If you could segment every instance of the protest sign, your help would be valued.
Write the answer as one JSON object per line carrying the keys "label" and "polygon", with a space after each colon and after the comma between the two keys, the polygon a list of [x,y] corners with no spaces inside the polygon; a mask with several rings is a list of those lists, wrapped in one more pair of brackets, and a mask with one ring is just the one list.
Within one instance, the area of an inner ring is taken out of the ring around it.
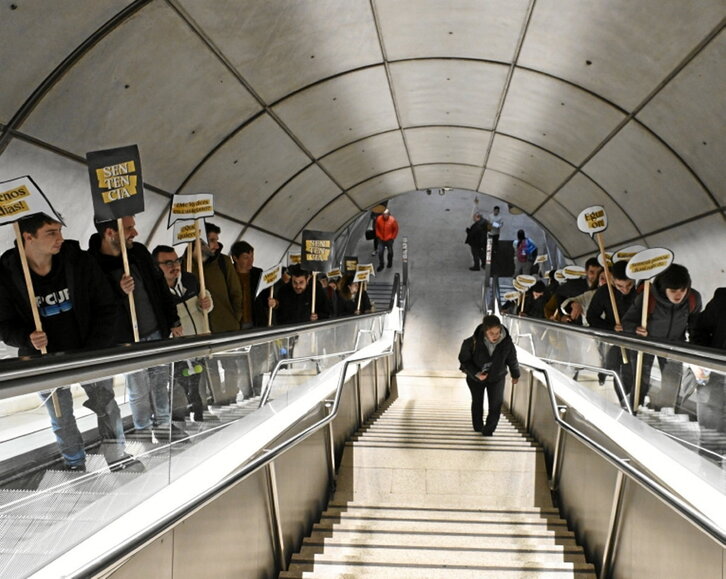
{"label": "protest sign", "polygon": [[59,214],[54,210],[41,190],[31,177],[26,175],[21,177],[2,182],[0,182],[0,225],[11,223],[37,213],[42,213],[64,224]]}
{"label": "protest sign", "polygon": [[333,269],[328,271],[326,275],[329,280],[339,279],[342,275],[342,273],[340,269]]}
{"label": "protest sign", "polygon": [[556,281],[560,284],[564,283],[567,280],[562,269],[559,269],[555,271],[554,277]]}
{"label": "protest sign", "polygon": [[504,300],[509,301],[514,301],[519,299],[520,295],[521,294],[517,291],[509,291],[511,292],[506,292],[503,296]]}
{"label": "protest sign", "polygon": [[289,252],[287,258],[287,262],[288,266],[297,265],[301,263],[301,261],[302,257],[300,252]]}
{"label": "protest sign", "polygon": [[577,279],[586,275],[586,271],[584,267],[575,265],[567,266],[561,270],[563,275],[565,279]]}
{"label": "protest sign", "polygon": [[638,245],[632,245],[619,250],[614,253],[612,259],[613,263],[620,261],[629,261],[633,256],[642,251],[646,249],[644,246]]}
{"label": "protest sign", "polygon": [[343,262],[343,272],[346,274],[351,274],[355,273],[357,268],[358,262],[358,256],[345,256]]}
{"label": "protest sign", "polygon": [[302,234],[302,256],[301,265],[305,271],[320,272],[327,271],[331,265],[334,233],[310,230],[304,230]]}
{"label": "protest sign", "polygon": [[372,263],[368,263],[370,264],[358,264],[356,270],[356,274],[358,271],[362,271],[367,270],[370,274],[370,275],[375,277],[375,269]]}
{"label": "protest sign", "polygon": [[604,231],[608,226],[607,216],[603,207],[601,206],[592,206],[585,209],[578,215],[577,224],[579,230],[590,235],[592,238],[596,232],[597,233]]}
{"label": "protest sign", "polygon": [[196,194],[192,195],[186,194],[183,195],[177,194],[173,196],[169,214],[167,227],[170,227],[179,221],[190,221],[214,216],[213,194]]}
{"label": "protest sign", "polygon": [[172,244],[174,246],[186,243],[192,243],[196,240],[198,231],[201,240],[206,242],[206,237],[205,220],[202,219],[199,228],[195,222],[186,222],[178,221],[173,224],[172,235]]}
{"label": "protest sign", "polygon": [[[263,291],[268,288],[270,289],[269,297],[270,299],[274,297],[274,286],[282,277],[282,265],[278,264],[266,270],[261,274],[255,294],[256,297]],[[272,308],[268,308],[268,326],[272,326]]]}
{"label": "protest sign", "polygon": [[548,255],[546,254],[541,254],[543,255],[538,255],[535,259],[534,263],[536,264],[540,264],[543,263],[548,260]]}
{"label": "protest sign", "polygon": [[139,151],[136,145],[112,149],[90,152],[86,154],[90,179],[94,213],[96,222],[107,221],[144,212],[144,205],[143,184]]}

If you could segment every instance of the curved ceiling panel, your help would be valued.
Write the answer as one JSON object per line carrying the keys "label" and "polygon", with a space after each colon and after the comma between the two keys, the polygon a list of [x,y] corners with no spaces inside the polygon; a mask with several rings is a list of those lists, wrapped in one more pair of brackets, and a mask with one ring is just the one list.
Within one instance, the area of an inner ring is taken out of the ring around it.
{"label": "curved ceiling panel", "polygon": [[428,57],[468,58],[509,62],[513,57],[529,2],[525,0],[468,0],[457,2],[455,11],[451,3],[438,0],[379,0],[375,3],[388,59],[392,61]]}
{"label": "curved ceiling panel", "polygon": [[[0,35],[3,55],[0,73],[0,123],[9,121],[26,99],[56,66],[99,27],[127,5],[131,0],[76,0],[71,10],[61,18],[48,17],[48,3],[43,0],[33,0],[13,3],[4,3],[0,9]],[[22,58],[9,58],[7,53],[11,50],[5,47],[16,47]]]}
{"label": "curved ceiling panel", "polygon": [[632,121],[583,167],[583,172],[587,174],[628,212],[637,216],[637,223],[644,235],[668,226],[675,225],[688,218],[714,210],[716,206],[699,183],[683,164],[674,159],[672,153],[648,131],[636,122]]}
{"label": "curved ceiling panel", "polygon": [[398,128],[394,107],[384,67],[378,66],[349,73],[315,85],[293,95],[274,107],[274,111],[316,158],[320,157],[355,140]]}
{"label": "curved ceiling panel", "polygon": [[488,195],[494,196],[531,214],[537,206],[541,205],[546,199],[546,195],[540,190],[528,183],[510,175],[498,172],[488,168],[485,172],[479,191]]}
{"label": "curved ceiling panel", "polygon": [[495,118],[508,70],[507,66],[486,62],[443,59],[396,62],[390,65],[391,75],[402,126],[407,127],[433,125],[450,125],[491,129],[494,125]]}
{"label": "curved ceiling panel", "polygon": [[546,193],[551,193],[569,177],[574,172],[575,168],[559,158],[536,146],[501,134],[496,134],[488,160],[487,167],[497,172],[508,174],[530,184],[537,189]]}
{"label": "curved ceiling panel", "polygon": [[358,185],[347,192],[349,197],[354,200],[357,205],[363,208],[368,208],[373,206],[381,201],[391,198],[391,192],[403,193],[411,191],[417,188],[414,182],[413,174],[411,168],[408,167],[380,175]]}
{"label": "curved ceiling panel", "polygon": [[405,146],[401,132],[397,130],[370,137],[353,143],[334,152],[320,160],[320,165],[339,183],[345,188],[351,187],[376,175],[409,165]]}
{"label": "curved ceiling panel", "polygon": [[251,122],[214,152],[184,185],[181,192],[186,193],[208,192],[215,194],[215,209],[247,222],[271,196],[292,176],[311,163],[309,158],[277,123],[265,113]]}
{"label": "curved ceiling panel", "polygon": [[382,62],[382,57],[369,0],[346,0],[343,6],[339,0],[316,0],[312,2],[281,0],[245,0],[244,4],[236,0],[178,0],[188,14],[240,74],[266,102],[271,103],[305,86],[349,70]]}
{"label": "curved ceiling panel", "polygon": [[458,162],[464,164],[483,166],[484,157],[491,138],[491,131],[461,127],[439,126],[437,127],[421,127],[404,130],[412,164],[417,165],[441,162]]}
{"label": "curved ceiling panel", "polygon": [[100,42],[65,75],[39,104],[21,128],[25,133],[80,156],[89,151],[137,143],[142,154],[145,181],[167,190],[175,190],[190,171],[231,129],[259,110],[259,105],[167,4],[154,2],[131,17]]}
{"label": "curved ceiling panel", "polygon": [[658,85],[718,24],[724,16],[723,0],[700,0],[696,2],[649,0],[612,0],[605,2],[598,0],[537,0],[522,48],[518,64],[564,79],[595,93],[627,110],[631,110],[650,94]]}
{"label": "curved ceiling panel", "polygon": [[267,203],[252,220],[253,225],[286,238],[293,239],[318,212],[323,207],[340,194],[340,190],[318,166],[312,165],[294,178],[277,193],[269,199]]}
{"label": "curved ceiling panel", "polygon": [[726,123],[726,100],[723,95],[725,90],[723,74],[726,57],[726,33],[722,33],[706,48],[647,105],[636,117],[660,136],[699,176],[723,206],[726,202],[726,190],[724,186],[723,165],[726,155],[723,134]]}
{"label": "curved ceiling panel", "polygon": [[498,131],[535,144],[565,159],[575,165],[580,164],[595,147],[625,118],[624,114],[596,97],[558,79],[530,71],[519,69],[514,73],[498,127]]}
{"label": "curved ceiling panel", "polygon": [[533,217],[539,223],[554,237],[570,256],[585,256],[589,255],[597,250],[597,245],[588,235],[581,232],[578,228],[571,212],[554,200],[550,200],[539,209]]}
{"label": "curved ceiling panel", "polygon": [[433,164],[431,165],[414,166],[414,171],[417,184],[419,189],[446,187],[476,190],[481,177],[481,168],[464,165],[450,164]]}
{"label": "curved ceiling panel", "polygon": [[324,209],[307,224],[305,228],[322,231],[335,231],[361,213],[360,210],[347,196],[341,196],[327,204]]}

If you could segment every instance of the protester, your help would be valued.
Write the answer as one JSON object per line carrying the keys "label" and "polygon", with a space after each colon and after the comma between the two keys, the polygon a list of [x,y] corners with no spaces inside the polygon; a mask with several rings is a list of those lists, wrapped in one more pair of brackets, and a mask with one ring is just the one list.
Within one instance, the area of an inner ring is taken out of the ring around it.
{"label": "protester", "polygon": [[[181,271],[181,260],[173,247],[159,245],[152,251],[152,257],[162,273],[175,303],[185,337],[204,333],[204,313],[213,310],[213,303],[208,289],[204,297],[200,297],[200,287],[197,278],[190,273]],[[179,361],[174,364],[174,382],[182,387],[187,400],[191,405],[191,412],[194,422],[203,421],[205,407],[200,390],[203,386],[202,381],[204,358]],[[175,396],[172,414],[180,407],[179,400]],[[183,412],[178,420],[183,420],[188,412]]]}
{"label": "protester", "polygon": [[277,311],[277,321],[281,324],[308,322],[328,318],[329,314],[325,297],[321,295],[321,291],[316,291],[315,306],[315,312],[312,311],[312,284],[310,284],[310,275],[298,266],[289,268],[291,279],[290,284],[282,285],[276,298],[269,298],[268,303],[270,308]]}
{"label": "protester", "polygon": [[240,325],[242,329],[266,325],[265,311],[256,304],[255,295],[262,272],[262,268],[254,267],[254,249],[247,241],[237,241],[232,245],[230,253],[240,282],[242,311]]}
{"label": "protester", "polygon": [[[95,223],[97,231],[89,240],[89,252],[96,260],[105,274],[116,298],[117,311],[116,322],[113,326],[113,342],[118,344],[133,342],[133,324],[128,295],[133,294],[137,316],[139,341],[153,341],[183,336],[183,329],[168,287],[145,246],[133,241],[137,235],[134,217],[129,216],[122,219],[125,239],[120,238],[116,220]],[[168,387],[170,380],[169,366],[155,365],[144,370],[128,373],[127,378],[130,405],[136,434],[158,438],[170,436],[185,436],[184,432],[171,423],[170,401]],[[121,243],[126,245],[131,275],[125,275],[121,251]]]}
{"label": "protester", "polygon": [[525,299],[524,310],[521,315],[537,319],[544,319],[545,293],[546,288],[544,284],[540,279],[527,291]]}
{"label": "protester", "polygon": [[[513,385],[517,383],[520,373],[515,347],[506,329],[502,326],[498,316],[488,315],[483,318],[482,324],[477,327],[473,336],[464,340],[459,353],[460,370],[466,374],[466,380],[472,396],[471,412],[473,429],[485,436],[492,436],[500,418],[507,367],[511,375]],[[488,401],[488,412],[485,423],[483,419],[483,398],[486,390]]]}
{"label": "protester", "polygon": [[[43,330],[36,330],[18,248],[7,250],[0,259],[0,338],[7,344],[17,347],[19,356],[37,355],[45,347],[49,353],[105,348],[113,344],[112,330],[116,312],[114,297],[103,274],[88,253],[81,250],[77,241],[63,239],[61,223],[39,212],[18,222],[32,281],[31,290],[38,302],[38,310]],[[125,452],[125,438],[119,408],[116,402],[112,378],[94,383],[81,384],[89,399],[83,403],[96,414],[102,453],[111,470],[143,471],[144,465]],[[73,413],[73,400],[70,388],[62,387],[54,391],[62,414],[57,416],[50,391],[41,393],[66,470],[86,471],[86,455],[83,439]]]}
{"label": "protester", "polygon": [[559,321],[566,323],[572,323],[579,325],[588,326],[586,315],[592,299],[598,288],[605,287],[607,292],[607,278],[602,267],[598,276],[597,288],[591,288],[579,295],[564,300],[560,307],[560,316]]}
{"label": "protester", "polygon": [[[693,329],[696,318],[702,307],[701,294],[691,287],[691,278],[686,267],[673,263],[663,272],[656,277],[650,292],[647,307],[647,327],[640,326],[644,298],[643,294],[638,295],[633,305],[622,319],[623,330],[644,338],[648,337],[673,342],[686,342],[686,332]],[[658,356],[661,373],[661,406],[675,407],[682,374],[682,364],[677,362]],[[654,357],[646,354],[643,358],[641,386],[638,404],[643,404],[651,385],[650,374]]]}
{"label": "protester", "polygon": [[383,213],[375,220],[375,230],[378,241],[378,266],[377,271],[382,271],[384,267],[384,251],[387,251],[387,267],[391,269],[393,258],[393,246],[399,231],[398,221],[390,214],[390,210],[386,208]]}
{"label": "protester", "polygon": [[[697,389],[697,419],[700,426],[726,433],[726,375],[718,372],[711,372],[706,376],[702,369],[699,378],[700,383]],[[726,288],[722,287],[716,290],[713,297],[702,312],[696,319],[692,334],[692,341],[699,345],[716,349],[722,352],[726,351]]]}
{"label": "protester", "polygon": [[598,287],[599,277],[603,269],[596,258],[588,258],[585,264],[585,276],[567,280],[563,283],[554,289],[554,293],[548,301],[545,307],[545,316],[549,319],[559,320],[560,316],[560,307],[565,300],[582,294],[587,291]]}
{"label": "protester", "polygon": [[352,315],[358,315],[362,313],[368,313],[373,309],[367,293],[364,289],[360,298],[360,307],[359,300],[360,282],[353,282],[354,275],[348,274],[342,278],[338,292],[339,300],[339,315],[343,316]]}
{"label": "protester", "polygon": [[487,231],[487,222],[484,220],[479,212],[475,212],[473,218],[473,223],[466,230],[467,234],[465,242],[470,248],[474,265],[468,269],[473,271],[477,271],[481,270],[480,263],[486,263]]}

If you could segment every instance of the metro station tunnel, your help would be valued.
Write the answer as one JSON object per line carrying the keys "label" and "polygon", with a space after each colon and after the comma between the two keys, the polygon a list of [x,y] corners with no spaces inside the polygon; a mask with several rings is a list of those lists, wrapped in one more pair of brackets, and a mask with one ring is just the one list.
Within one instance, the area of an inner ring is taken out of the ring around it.
{"label": "metro station tunnel", "polygon": [[726,198],[725,178],[726,4],[716,0],[244,0],[15,0],[0,7],[0,577],[726,577]]}

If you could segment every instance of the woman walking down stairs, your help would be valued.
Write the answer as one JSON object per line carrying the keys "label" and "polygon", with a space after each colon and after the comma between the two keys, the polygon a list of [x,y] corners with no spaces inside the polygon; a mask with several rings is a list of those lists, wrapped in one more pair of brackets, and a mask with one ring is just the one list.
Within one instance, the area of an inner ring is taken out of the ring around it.
{"label": "woman walking down stairs", "polygon": [[493,437],[483,437],[471,428],[468,391],[462,375],[438,373],[434,376],[397,375],[397,398],[371,418],[347,444],[339,471],[337,489],[331,502],[280,578],[303,577],[488,578],[595,577],[595,572],[551,502],[542,450],[505,413]]}

